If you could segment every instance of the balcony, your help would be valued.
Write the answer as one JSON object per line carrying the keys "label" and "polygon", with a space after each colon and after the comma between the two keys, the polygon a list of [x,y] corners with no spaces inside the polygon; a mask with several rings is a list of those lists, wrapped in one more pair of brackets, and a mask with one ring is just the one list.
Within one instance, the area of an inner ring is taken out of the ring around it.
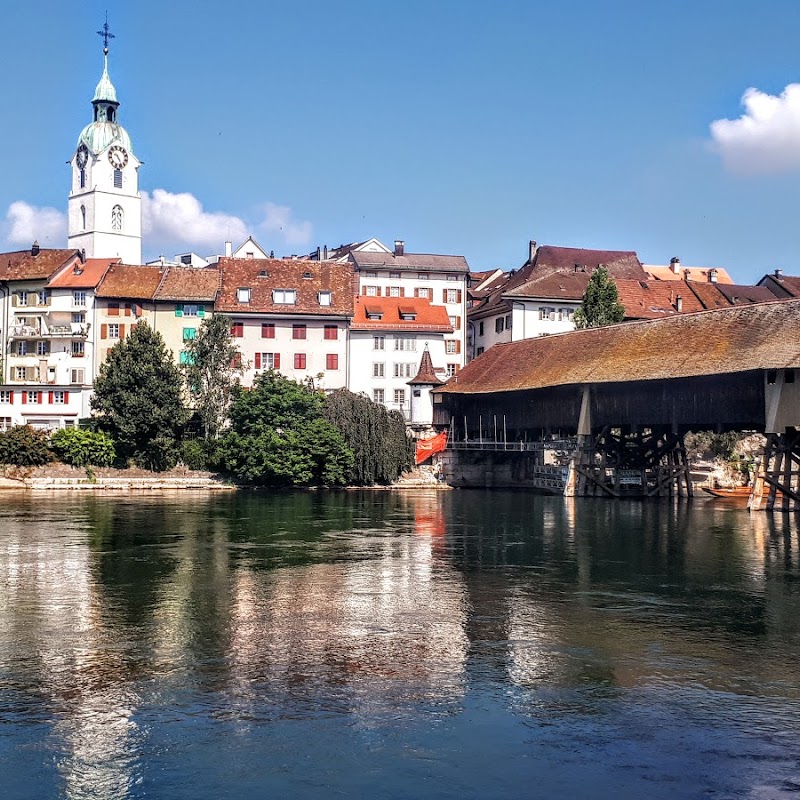
{"label": "balcony", "polygon": [[48,324],[47,319],[38,319],[32,324],[12,324],[9,328],[9,339],[73,338],[87,338],[90,327],[89,323]]}

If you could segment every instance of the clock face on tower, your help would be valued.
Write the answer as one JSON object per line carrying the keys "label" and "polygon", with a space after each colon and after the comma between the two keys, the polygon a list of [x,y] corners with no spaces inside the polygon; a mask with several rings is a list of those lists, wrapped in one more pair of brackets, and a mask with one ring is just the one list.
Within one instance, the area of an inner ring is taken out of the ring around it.
{"label": "clock face on tower", "polygon": [[88,150],[84,144],[81,144],[77,151],[76,160],[77,165],[79,169],[84,169],[88,161]]}
{"label": "clock face on tower", "polygon": [[128,161],[128,156],[127,152],[124,148],[114,144],[109,150],[108,157],[111,164],[115,169],[123,169],[126,165]]}

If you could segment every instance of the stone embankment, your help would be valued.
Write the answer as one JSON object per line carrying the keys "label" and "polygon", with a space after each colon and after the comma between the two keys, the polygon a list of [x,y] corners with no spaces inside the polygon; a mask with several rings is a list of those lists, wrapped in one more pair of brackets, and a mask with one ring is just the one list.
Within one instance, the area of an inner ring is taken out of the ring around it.
{"label": "stone embankment", "polygon": [[217,491],[236,489],[235,485],[223,481],[214,473],[177,468],[163,473],[155,473],[137,469],[80,469],[58,464],[35,468],[6,468],[0,476],[0,489],[20,489],[42,491],[60,490],[79,491],[140,491],[197,490]]}

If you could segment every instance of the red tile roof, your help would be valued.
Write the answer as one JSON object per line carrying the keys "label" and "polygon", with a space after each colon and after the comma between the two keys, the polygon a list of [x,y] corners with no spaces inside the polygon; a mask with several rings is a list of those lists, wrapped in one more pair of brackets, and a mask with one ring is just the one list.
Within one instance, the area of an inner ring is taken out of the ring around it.
{"label": "red tile roof", "polygon": [[[654,280],[650,281],[618,280],[616,283],[620,302],[625,306],[625,319],[656,319],[681,313],[690,313],[704,310],[705,306],[691,290],[685,282],[679,284]],[[678,311],[678,297],[680,297],[682,312]]]}
{"label": "red tile roof", "polygon": [[71,259],[79,259],[79,253],[74,249],[41,249],[33,256],[32,249],[10,252],[0,254],[0,280],[8,281],[21,280],[35,280],[46,279]]}
{"label": "red tile roof", "polygon": [[[353,315],[353,289],[354,279],[352,265],[326,261],[314,261],[271,259],[245,259],[221,258],[218,263],[221,274],[221,285],[216,304],[216,311],[243,313],[264,313],[348,316]],[[275,289],[296,290],[296,303],[292,305],[273,303],[273,293]],[[250,303],[239,303],[237,299],[238,288],[250,288]],[[324,290],[332,293],[332,305],[320,306],[318,294]]]}
{"label": "red tile roof", "polygon": [[[366,297],[361,296],[356,298],[351,330],[380,330],[427,331],[449,333],[453,331],[445,306],[430,305],[429,300],[421,298]],[[415,320],[401,320],[401,311],[415,314]],[[368,319],[367,313],[381,314],[381,319]]]}
{"label": "red tile roof", "polygon": [[152,299],[162,279],[164,270],[156,266],[147,266],[114,264],[109,269],[96,290],[96,297],[108,298]]}
{"label": "red tile roof", "polygon": [[49,288],[67,288],[84,289],[95,288],[100,282],[111,265],[120,261],[116,258],[112,259],[87,259],[82,263],[78,261],[61,269],[51,278],[47,284]]}
{"label": "red tile roof", "polygon": [[794,276],[789,276],[768,274],[759,281],[759,286],[766,286],[775,294],[781,297],[800,297],[800,277]]}
{"label": "red tile roof", "polygon": [[492,393],[566,385],[679,378],[766,369],[800,368],[800,298],[675,316],[663,319],[627,323],[554,335],[494,346],[472,361],[440,391],[451,393]]}
{"label": "red tile roof", "polygon": [[154,295],[154,300],[175,301],[206,301],[211,302],[215,300],[221,284],[221,273],[218,268],[168,267],[165,272]]}

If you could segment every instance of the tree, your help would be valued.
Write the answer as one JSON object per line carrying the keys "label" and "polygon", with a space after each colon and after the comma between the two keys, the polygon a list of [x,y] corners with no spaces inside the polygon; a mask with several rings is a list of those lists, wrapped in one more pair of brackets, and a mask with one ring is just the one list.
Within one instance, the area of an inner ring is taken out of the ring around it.
{"label": "tree", "polygon": [[96,381],[91,405],[101,428],[110,434],[115,443],[118,457],[131,458],[140,466],[160,471],[175,465],[175,442],[187,418],[182,399],[181,375],[161,336],[141,321],[128,335],[111,349]]}
{"label": "tree", "polygon": [[325,398],[321,392],[290,380],[271,370],[258,375],[250,391],[235,388],[230,410],[231,430],[221,438],[218,456],[221,465],[236,477],[256,484],[282,486],[320,484],[333,485],[345,483],[352,469],[353,457],[342,436],[323,416]]}
{"label": "tree", "polygon": [[413,461],[413,448],[407,434],[404,420],[398,412],[388,410],[381,404],[376,403],[365,397],[341,388],[327,396],[325,406],[325,415],[328,421],[337,428],[354,454],[354,465],[347,482],[359,485],[388,484],[396,480],[403,471],[411,468]]}
{"label": "tree", "polygon": [[234,389],[242,373],[241,354],[232,337],[228,318],[221,316],[203,319],[194,338],[185,343],[186,361],[183,371],[192,405],[199,415],[206,440],[216,438],[225,424]]}
{"label": "tree", "polygon": [[601,266],[593,272],[583,295],[581,307],[577,310],[574,316],[574,322],[577,329],[600,327],[618,323],[623,320],[625,311],[624,307],[619,301],[617,286],[605,267]]}
{"label": "tree", "polygon": [[18,466],[41,466],[53,461],[53,454],[49,447],[50,436],[47,431],[35,429],[28,425],[13,426],[7,432],[0,432],[0,464],[8,464]]}
{"label": "tree", "polygon": [[56,456],[63,463],[78,467],[93,466],[104,467],[109,466],[115,461],[115,451],[112,439],[105,433],[101,431],[97,432],[80,428],[64,428],[52,433],[50,445]]}

